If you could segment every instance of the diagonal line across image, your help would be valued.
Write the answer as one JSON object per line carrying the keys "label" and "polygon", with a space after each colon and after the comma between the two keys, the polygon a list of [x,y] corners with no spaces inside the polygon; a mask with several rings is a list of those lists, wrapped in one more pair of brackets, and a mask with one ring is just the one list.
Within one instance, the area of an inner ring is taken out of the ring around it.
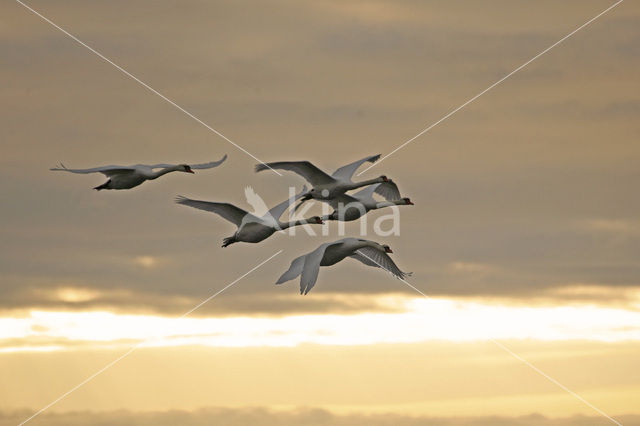
{"label": "diagonal line across image", "polygon": [[261,160],[244,148],[181,106],[128,71],[116,63],[55,23],[20,0],[16,0],[16,2],[78,43],[114,67],[128,77],[132,79],[182,112],[200,124],[232,145],[268,168],[278,175],[283,176],[278,172],[267,165]]}
{"label": "diagonal line across image", "polygon": [[[153,340],[153,338],[149,338],[141,341],[94,373],[64,393],[42,408],[20,423],[18,426],[22,426],[36,417],[92,380],[128,356],[141,346]],[[178,319],[184,318],[241,280],[283,252],[282,249],[277,252],[228,284],[224,287],[202,301],[188,311],[181,315]]]}
{"label": "diagonal line across image", "polygon": [[[561,383],[525,359],[514,352],[502,343],[492,338],[487,339],[518,360],[522,362],[541,375],[591,408],[607,419],[620,426],[622,426],[622,424],[588,401],[578,394],[571,390]],[[402,278],[394,275],[397,278],[413,290],[420,294],[427,299],[431,299],[429,296]],[[358,251],[359,254],[375,264],[382,269],[392,274],[394,274],[378,262],[365,254],[361,251]]]}
{"label": "diagonal line across image", "polygon": [[385,155],[376,162],[370,165],[358,173],[358,177],[373,167],[379,164],[384,160],[397,152],[435,127],[468,105],[524,68],[528,65],[560,44],[620,4],[625,0],[618,0],[618,1],[583,24],[530,59],[494,83],[453,110],[412,137],[401,144],[389,153]]}

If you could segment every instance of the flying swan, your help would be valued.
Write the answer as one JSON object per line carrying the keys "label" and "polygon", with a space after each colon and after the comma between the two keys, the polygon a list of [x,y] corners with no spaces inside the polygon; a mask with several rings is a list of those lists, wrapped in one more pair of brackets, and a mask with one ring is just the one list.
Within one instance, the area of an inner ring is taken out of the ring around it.
{"label": "flying swan", "polygon": [[352,195],[346,194],[341,195],[328,202],[335,210],[329,215],[322,216],[322,220],[330,220],[351,221],[356,220],[370,211],[392,206],[409,205],[415,204],[407,197],[391,201],[379,201],[373,198],[373,195],[381,184],[375,184],[366,187],[360,191]]}
{"label": "flying swan", "polygon": [[[172,165],[174,164],[163,164],[145,165],[141,164],[128,166],[111,165],[87,169],[68,169],[62,164],[56,168],[51,168],[52,171],[65,171],[73,173],[85,174],[94,173],[101,173],[110,178],[104,183],[94,188],[96,190],[109,189],[120,190],[133,188],[148,180],[153,180],[168,173],[176,171],[190,173],[194,173],[192,169],[208,169],[216,167],[223,163],[227,159],[226,153],[220,160],[207,163],[190,165],[184,164]],[[153,169],[161,169],[156,171]]]}
{"label": "flying swan", "polygon": [[396,200],[400,198],[400,194],[397,186],[384,175],[377,178],[359,182],[353,182],[352,177],[355,172],[363,163],[368,162],[373,163],[379,159],[380,155],[370,156],[346,165],[338,169],[331,175],[329,175],[308,161],[275,162],[259,164],[255,166],[255,171],[258,172],[269,169],[275,169],[291,171],[301,176],[313,186],[310,191],[301,198],[303,198],[296,208],[297,209],[303,202],[313,198],[318,200],[327,202],[351,190],[378,183],[384,184],[377,187],[376,192],[388,200]]}
{"label": "flying swan", "polygon": [[354,258],[368,266],[381,267],[401,280],[412,274],[401,271],[388,254],[393,252],[388,245],[382,245],[370,240],[354,238],[346,238],[338,241],[323,244],[313,251],[293,260],[289,268],[278,280],[275,284],[280,284],[293,279],[300,275],[300,293],[306,295],[316,283],[320,266],[331,266],[348,257]]}
{"label": "flying swan", "polygon": [[227,220],[235,224],[238,228],[234,235],[224,239],[222,247],[226,247],[231,244],[238,242],[258,243],[269,237],[277,231],[283,230],[293,226],[309,224],[323,224],[322,219],[318,216],[300,220],[284,222],[280,221],[280,217],[287,209],[290,205],[304,195],[308,188],[303,187],[302,191],[292,199],[288,199],[269,210],[263,216],[257,216],[231,204],[227,203],[210,202],[190,199],[182,196],[176,197],[176,203],[186,205],[190,207],[215,213]]}

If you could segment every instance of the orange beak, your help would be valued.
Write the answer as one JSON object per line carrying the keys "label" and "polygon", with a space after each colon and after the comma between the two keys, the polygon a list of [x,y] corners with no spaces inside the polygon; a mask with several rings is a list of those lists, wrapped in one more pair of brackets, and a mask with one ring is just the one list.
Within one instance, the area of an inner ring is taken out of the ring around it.
{"label": "orange beak", "polygon": [[386,253],[393,253],[393,251],[388,247],[386,247],[385,250]]}

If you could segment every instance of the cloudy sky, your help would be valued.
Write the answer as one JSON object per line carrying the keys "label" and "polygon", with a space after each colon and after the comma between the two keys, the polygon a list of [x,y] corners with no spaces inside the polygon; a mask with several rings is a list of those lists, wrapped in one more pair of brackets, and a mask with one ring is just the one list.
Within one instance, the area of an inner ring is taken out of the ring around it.
{"label": "cloudy sky", "polygon": [[[292,173],[252,172],[256,160],[155,95],[15,1],[0,5],[1,112],[0,203],[0,424],[17,424],[146,338],[141,348],[31,421],[35,424],[106,423],[246,424],[257,418],[276,424],[392,424],[605,424],[611,421],[525,364],[523,358],[622,424],[639,423],[640,373],[640,143],[640,5],[624,2],[445,121],[357,178],[391,177],[416,206],[400,208],[400,235],[375,236],[373,223],[388,212],[370,212],[365,228],[367,237],[392,246],[399,268],[415,273],[408,281],[430,300],[381,271],[349,260],[323,270],[311,294],[300,297],[295,280],[277,287],[273,284],[294,258],[340,236],[337,223],[329,224],[324,235],[276,235],[260,244],[219,245],[235,228],[216,216],[173,204],[176,194],[248,207],[243,190],[249,185],[270,205],[283,200],[304,182]],[[263,161],[308,159],[328,171],[368,155],[388,153],[614,3],[610,1],[352,1],[348,2],[74,1],[32,1],[29,5]],[[105,177],[49,172],[59,162],[79,168],[108,164],[195,163],[216,160],[226,153],[230,158],[220,167],[191,175],[175,173],[128,191],[92,191]],[[277,252],[275,257],[185,318],[180,316]],[[360,222],[346,224],[346,235],[360,235]]]}

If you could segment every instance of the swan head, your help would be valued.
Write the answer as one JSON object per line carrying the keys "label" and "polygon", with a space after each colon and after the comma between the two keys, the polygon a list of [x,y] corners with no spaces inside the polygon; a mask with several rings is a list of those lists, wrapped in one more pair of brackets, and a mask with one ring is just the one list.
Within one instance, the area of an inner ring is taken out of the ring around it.
{"label": "swan head", "polygon": [[315,217],[311,217],[308,221],[310,223],[320,224],[324,224],[324,223],[323,219],[319,216],[313,216]]}
{"label": "swan head", "polygon": [[318,190],[317,188],[311,188],[307,194],[302,197],[303,200],[309,200],[313,198],[320,199],[325,199],[329,197],[330,193],[331,192],[327,189]]}
{"label": "swan head", "polygon": [[190,173],[194,174],[195,173],[188,164],[181,164],[179,165],[178,166],[178,170],[183,172]]}
{"label": "swan head", "polygon": [[404,204],[409,205],[414,205],[414,203],[409,199],[411,198],[406,197],[404,198],[402,198],[402,202],[403,200]]}
{"label": "swan head", "polygon": [[382,181],[380,182],[389,182],[389,180],[386,175],[382,175],[378,178]]}
{"label": "swan head", "polygon": [[389,245],[383,245],[382,247],[386,253],[393,253],[393,252],[390,247]]}

